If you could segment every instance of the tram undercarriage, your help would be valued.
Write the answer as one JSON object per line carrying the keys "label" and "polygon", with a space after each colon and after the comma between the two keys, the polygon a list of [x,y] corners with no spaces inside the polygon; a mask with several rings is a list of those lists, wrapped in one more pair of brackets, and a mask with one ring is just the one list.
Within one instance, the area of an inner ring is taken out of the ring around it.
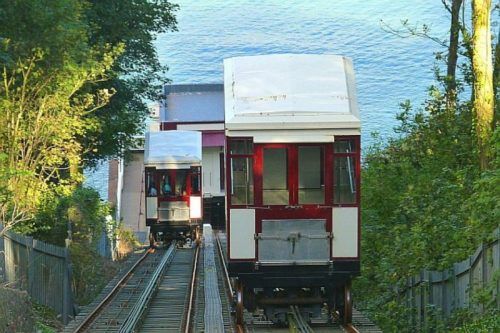
{"label": "tram undercarriage", "polygon": [[201,237],[200,224],[194,224],[192,225],[181,225],[177,226],[167,225],[159,225],[151,227],[149,235],[149,242],[151,247],[155,246],[155,244],[168,242],[172,240],[176,240],[180,245],[187,243],[195,242],[199,242]]}
{"label": "tram undercarriage", "polygon": [[351,322],[352,315],[351,281],[353,276],[352,272],[340,273],[331,271],[331,267],[327,270],[316,267],[287,267],[286,268],[268,267],[259,273],[239,273],[235,280],[235,300],[234,305],[237,323],[243,324],[243,313],[245,309],[254,314],[259,315],[264,320],[279,325],[287,325],[291,306],[297,306],[303,318],[309,323],[326,324],[334,320],[345,324]]}

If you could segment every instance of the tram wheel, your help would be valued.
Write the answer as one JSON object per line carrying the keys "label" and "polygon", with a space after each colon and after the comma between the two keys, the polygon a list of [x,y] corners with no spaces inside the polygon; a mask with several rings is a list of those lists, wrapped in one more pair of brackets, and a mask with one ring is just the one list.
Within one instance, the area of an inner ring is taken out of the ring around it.
{"label": "tram wheel", "polygon": [[344,324],[348,324],[352,323],[352,311],[353,303],[352,305],[351,284],[351,280],[345,282],[345,285],[337,288],[333,290],[333,293],[330,293],[331,297],[330,302],[330,309],[337,312],[338,318]]}
{"label": "tram wheel", "polygon": [[152,232],[150,232],[149,235],[149,242],[150,248],[154,248],[155,246],[155,238]]}
{"label": "tram wheel", "polygon": [[243,325],[243,314],[244,310],[243,301],[243,295],[244,289],[243,284],[239,279],[236,284],[236,309],[235,307],[236,313],[236,324],[239,325]]}
{"label": "tram wheel", "polygon": [[344,311],[343,318],[344,324],[348,324],[352,323],[352,311],[353,307],[351,289],[351,282],[350,280],[345,284],[344,289]]}
{"label": "tram wheel", "polygon": [[197,245],[201,244],[201,233],[200,228],[201,227],[197,226],[195,228],[195,241]]}

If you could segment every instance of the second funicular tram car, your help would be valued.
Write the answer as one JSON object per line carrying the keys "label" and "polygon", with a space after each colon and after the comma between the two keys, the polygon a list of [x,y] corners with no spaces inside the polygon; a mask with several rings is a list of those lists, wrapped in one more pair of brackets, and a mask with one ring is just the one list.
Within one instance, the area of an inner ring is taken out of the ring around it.
{"label": "second funicular tram car", "polygon": [[348,58],[332,55],[294,55],[287,54],[230,58],[224,61],[227,198],[228,271],[237,281],[236,320],[241,323],[243,319],[243,308],[253,311],[262,309],[268,320],[285,323],[290,305],[298,305],[303,316],[313,322],[320,317],[327,303],[329,312],[338,312],[345,322],[350,322],[352,307],[350,289],[351,278],[360,273],[359,237],[360,233],[360,124],[352,62]]}
{"label": "second funicular tram car", "polygon": [[197,238],[202,217],[201,161],[202,157],[201,148],[201,133],[196,131],[187,131],[174,130],[170,131],[148,132],[146,136],[144,161],[145,169],[145,199],[146,225],[150,227],[150,243],[161,240],[176,238],[184,239],[189,238],[193,240]]}

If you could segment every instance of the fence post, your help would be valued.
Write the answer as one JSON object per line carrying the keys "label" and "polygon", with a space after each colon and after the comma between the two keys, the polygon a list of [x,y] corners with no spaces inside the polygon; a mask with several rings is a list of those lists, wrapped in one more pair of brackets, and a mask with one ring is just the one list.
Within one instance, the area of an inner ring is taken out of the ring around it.
{"label": "fence post", "polygon": [[63,297],[62,318],[65,325],[69,322],[69,308],[73,306],[71,300],[71,288],[69,275],[70,273],[70,267],[69,252],[68,248],[69,244],[68,240],[66,238],[66,246],[64,249],[64,258],[63,281]]}
{"label": "fence post", "polygon": [[[488,267],[487,248],[488,250],[487,244],[483,243],[482,244],[482,251],[481,255],[482,265],[482,270],[481,289],[482,289],[486,287],[488,279]],[[484,312],[485,308],[484,304],[481,304],[481,311]]]}
{"label": "fence post", "polygon": [[27,263],[28,267],[27,272],[27,290],[31,296],[32,295],[33,295],[35,291],[35,266],[36,262],[34,246],[33,241],[33,237],[26,237],[25,240],[26,241],[25,245],[25,249],[27,257]]}
{"label": "fence post", "polygon": [[447,302],[448,290],[448,272],[444,271],[441,271],[441,314],[440,319],[443,320],[446,316],[448,312]]}
{"label": "fence post", "polygon": [[433,284],[432,275],[432,271],[427,271],[427,281],[428,299],[428,303],[426,307],[427,317],[427,328],[429,332],[435,332],[433,324],[435,313],[434,309],[435,309],[433,290],[433,287],[432,282]]}
{"label": "fence post", "polygon": [[[3,282],[5,282],[7,278],[6,277],[5,257],[4,237],[3,235],[1,238],[0,236],[0,283]],[[2,224],[0,224],[0,232],[2,232],[3,228]]]}
{"label": "fence post", "polygon": [[409,296],[408,301],[410,312],[409,320],[410,328],[413,328],[414,326],[414,312],[415,308],[414,303],[414,299],[413,280],[413,276],[407,279],[407,286],[409,290]]}

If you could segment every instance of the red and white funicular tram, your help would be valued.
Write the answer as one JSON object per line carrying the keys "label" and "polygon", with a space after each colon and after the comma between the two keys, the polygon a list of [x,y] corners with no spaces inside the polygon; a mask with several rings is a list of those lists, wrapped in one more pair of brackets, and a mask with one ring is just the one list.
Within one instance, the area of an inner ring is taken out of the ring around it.
{"label": "red and white funicular tram", "polygon": [[360,118],[356,99],[354,73],[351,60],[342,56],[328,55],[295,55],[286,54],[230,58],[224,61],[227,190],[226,194],[229,274],[237,279],[237,320],[241,322],[243,307],[253,312],[256,308],[263,309],[268,319],[277,322],[284,322],[290,305],[299,305],[303,315],[311,321],[320,318],[326,303],[349,323],[351,314],[350,280],[360,272],[359,242],[360,238]]}
{"label": "red and white funicular tram", "polygon": [[189,237],[193,240],[197,235],[202,216],[201,164],[202,157],[201,146],[201,133],[196,131],[187,131],[174,130],[170,131],[148,132],[146,136],[144,161],[145,169],[145,199],[146,223],[150,228],[150,242],[169,238]]}

